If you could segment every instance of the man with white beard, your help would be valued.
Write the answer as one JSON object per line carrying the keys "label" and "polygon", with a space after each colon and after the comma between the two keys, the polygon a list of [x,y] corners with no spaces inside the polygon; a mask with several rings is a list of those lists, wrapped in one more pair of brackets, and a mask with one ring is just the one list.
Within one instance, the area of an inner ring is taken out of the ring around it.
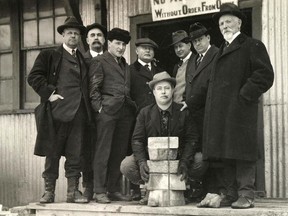
{"label": "man with white beard", "polygon": [[259,97],[272,86],[274,78],[273,69],[265,46],[261,41],[251,38],[240,32],[241,27],[246,21],[245,15],[241,12],[237,6],[231,3],[226,3],[221,5],[219,12],[213,15],[213,19],[217,24],[225,40],[216,56],[209,83],[205,113],[203,139],[203,159],[211,161],[220,160],[223,162],[223,182],[225,182],[225,198],[221,201],[220,206],[228,206],[241,209],[254,207],[255,176],[256,170],[256,162],[258,159],[257,126],[258,108]]}

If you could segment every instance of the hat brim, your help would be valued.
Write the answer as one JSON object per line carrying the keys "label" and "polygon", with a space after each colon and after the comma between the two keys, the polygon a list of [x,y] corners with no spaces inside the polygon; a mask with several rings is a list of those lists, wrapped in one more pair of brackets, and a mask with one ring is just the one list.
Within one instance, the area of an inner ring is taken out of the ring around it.
{"label": "hat brim", "polygon": [[157,83],[164,81],[166,81],[170,83],[175,87],[176,83],[176,82],[175,78],[174,78],[170,77],[172,78],[167,78],[159,80],[153,80],[149,82],[149,86],[152,91],[154,87]]}
{"label": "hat brim", "polygon": [[174,45],[184,40],[188,40],[187,41],[189,40],[190,42],[190,37],[189,36],[184,38],[183,38],[175,41],[169,45],[168,44],[169,47]]}
{"label": "hat brim", "polygon": [[60,34],[62,34],[64,30],[64,29],[69,28],[75,28],[80,30],[80,34],[83,35],[85,35],[86,31],[86,27],[85,27],[81,25],[61,25],[57,27],[57,32]]}
{"label": "hat brim", "polygon": [[190,39],[193,40],[194,40],[202,36],[210,33],[211,29],[212,28],[208,28],[207,30],[206,28],[206,31],[199,32],[199,33],[193,36],[190,36]]}
{"label": "hat brim", "polygon": [[221,16],[226,15],[232,15],[237,17],[242,20],[242,23],[245,24],[247,20],[246,16],[241,12],[235,11],[222,11],[224,12],[219,12],[215,14],[212,15],[212,18],[214,22],[218,25],[219,24],[219,20]]}
{"label": "hat brim", "polygon": [[155,49],[158,49],[158,46],[153,45],[149,43],[141,43],[139,44],[135,44],[136,47],[141,46],[147,46],[151,47]]}

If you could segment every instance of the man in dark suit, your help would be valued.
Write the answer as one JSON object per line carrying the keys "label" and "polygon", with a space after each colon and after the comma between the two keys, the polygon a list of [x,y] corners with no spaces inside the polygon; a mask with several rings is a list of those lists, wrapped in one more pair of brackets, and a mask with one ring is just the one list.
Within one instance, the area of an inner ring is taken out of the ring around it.
{"label": "man in dark suit", "polygon": [[169,46],[173,46],[175,53],[180,59],[179,63],[175,65],[172,76],[176,78],[176,84],[174,92],[174,102],[178,103],[182,103],[183,100],[185,100],[185,92],[187,76],[187,71],[191,70],[191,69],[194,65],[192,61],[192,58],[194,55],[191,50],[191,45],[192,47],[191,40],[186,31],[182,30],[178,30],[180,31],[173,32],[172,35],[172,44]]}
{"label": "man in dark suit", "polygon": [[[96,131],[95,122],[91,123],[93,124],[87,125],[86,136],[85,135],[86,140],[86,144],[83,149],[82,167],[83,173],[83,180],[82,185],[84,189],[83,196],[86,197],[90,201],[93,197],[93,178],[92,159],[94,155],[94,148],[96,136]],[[105,44],[107,35],[107,29],[103,25],[96,23],[86,26],[86,41],[89,46],[89,50],[83,54],[87,67],[89,68],[92,58],[103,54],[105,48]],[[97,113],[93,112],[92,113],[93,116],[97,115]]]}
{"label": "man in dark suit", "polygon": [[[79,179],[81,175],[81,155],[83,140],[83,132],[88,119],[91,118],[89,97],[88,92],[88,80],[87,71],[83,56],[77,49],[77,46],[80,41],[81,35],[85,34],[86,28],[78,23],[75,17],[68,17],[63,25],[60,25],[57,29],[58,33],[63,36],[63,45],[53,50],[43,50],[38,56],[34,64],[28,77],[28,82],[41,97],[41,103],[46,105],[43,116],[51,116],[42,121],[37,125],[38,131],[35,152],[36,155],[46,156],[45,165],[45,169],[42,176],[45,180],[45,192],[40,201],[42,203],[49,203],[54,202],[56,180],[59,174],[59,161],[62,154],[66,157],[65,166],[65,175],[68,180],[67,198],[67,202],[72,202],[83,203],[88,201],[81,193],[78,189]],[[46,127],[48,121],[53,127]]]}
{"label": "man in dark suit", "polygon": [[131,74],[131,98],[136,102],[138,112],[144,107],[151,104],[155,102],[155,100],[151,90],[148,85],[148,82],[150,82],[155,74],[164,71],[159,67],[158,67],[154,58],[155,52],[158,48],[158,45],[152,40],[148,38],[140,38],[135,41],[136,48],[137,60],[132,64],[129,67]]}
{"label": "man in dark suit", "polygon": [[204,123],[203,144],[203,158],[211,160],[220,158],[223,162],[223,176],[227,192],[225,198],[221,201],[221,206],[230,206],[233,208],[249,208],[254,207],[254,196],[255,184],[256,162],[258,158],[257,128],[258,107],[259,99],[263,93],[267,91],[273,84],[274,76],[273,69],[265,46],[261,41],[251,38],[240,32],[241,27],[246,21],[245,15],[241,12],[237,6],[231,3],[226,3],[221,5],[219,12],[213,15],[213,19],[217,24],[225,40],[221,46],[219,52],[216,57],[211,74],[207,97]]}
{"label": "man in dark suit", "polygon": [[[162,72],[154,75],[153,80],[149,82],[149,86],[153,91],[156,102],[143,108],[138,115],[132,139],[132,144],[133,154],[122,161],[121,166],[121,171],[133,184],[143,184],[149,180],[149,169],[147,163],[149,159],[147,147],[147,141],[149,137],[178,136],[180,141],[179,145],[178,156],[179,161],[178,174],[182,175],[181,179],[186,181],[188,177],[196,177],[203,174],[203,164],[198,164],[198,166],[193,166],[194,162],[194,156],[198,147],[198,132],[194,121],[190,117],[188,110],[180,111],[182,105],[173,102],[173,94],[176,81],[166,72]],[[146,196],[140,204],[147,204],[148,197]]]}
{"label": "man in dark suit", "polygon": [[98,113],[96,117],[97,136],[96,145],[96,150],[93,163],[94,179],[94,189],[96,202],[103,203],[110,203],[111,200],[119,200],[126,201],[132,198],[124,196],[120,193],[120,178],[121,180],[120,164],[124,157],[126,156],[130,138],[132,131],[136,108],[135,102],[130,98],[130,74],[129,67],[123,56],[126,46],[129,42],[131,37],[128,31],[114,27],[107,35],[108,43],[108,50],[104,54],[92,59],[89,70],[90,80],[89,90],[90,88],[90,97],[93,110]]}
{"label": "man in dark suit", "polygon": [[[192,55],[189,67],[186,71],[186,78],[185,97],[182,102],[183,106],[181,110],[188,109],[196,122],[199,133],[199,139],[200,147],[197,151],[197,159],[202,161],[202,142],[203,126],[205,105],[210,75],[215,57],[218,51],[217,47],[213,45],[210,45],[210,36],[208,31],[206,27],[201,24],[198,22],[191,25],[190,26],[189,32],[192,43],[198,55]],[[190,196],[193,200],[194,199],[205,194],[205,190],[210,190],[207,185],[213,185],[209,183],[208,184],[209,178],[204,179],[192,180],[190,185],[192,190]],[[215,181],[214,177],[212,181]]]}

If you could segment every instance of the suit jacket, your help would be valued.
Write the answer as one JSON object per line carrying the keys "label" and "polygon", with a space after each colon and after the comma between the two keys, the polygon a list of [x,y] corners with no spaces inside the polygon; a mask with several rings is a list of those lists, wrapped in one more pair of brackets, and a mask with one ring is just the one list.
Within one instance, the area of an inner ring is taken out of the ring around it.
{"label": "suit jacket", "polygon": [[205,107],[206,98],[208,89],[209,80],[213,64],[213,61],[219,49],[216,46],[212,45],[207,52],[198,67],[196,67],[196,62],[198,55],[193,55],[191,59],[191,65],[186,72],[186,76],[185,101],[191,114],[194,118],[197,124],[198,129],[200,134],[200,139],[202,138]]}
{"label": "suit jacket", "polygon": [[222,44],[214,62],[209,85],[205,112],[203,142],[203,158],[223,158],[243,160],[256,161],[258,158],[258,147],[257,138],[258,132],[257,128],[258,108],[259,97],[271,87],[273,83],[274,77],[273,69],[266,49],[264,45],[261,41],[249,37],[241,33],[233,41],[224,51],[224,44]]}
{"label": "suit jacket", "polygon": [[89,87],[91,103],[92,107],[95,112],[98,112],[102,106],[103,111],[110,115],[116,114],[122,107],[125,103],[136,109],[135,102],[131,100],[130,93],[130,74],[129,67],[124,58],[122,56],[121,61],[123,69],[119,65],[111,54],[107,50],[104,54],[92,59],[89,69],[89,80],[90,82]]}
{"label": "suit jacket", "polygon": [[89,70],[89,68],[90,64],[93,57],[92,56],[89,49],[83,54],[83,55],[85,62]]}
{"label": "suit jacket", "polygon": [[[178,158],[182,160],[192,160],[195,153],[199,147],[197,142],[198,138],[198,134],[196,126],[194,121],[192,120],[188,110],[180,111],[182,105],[172,102],[172,116],[170,116],[169,128],[169,132],[170,136],[175,136],[179,137],[179,145]],[[147,147],[148,143],[148,137],[157,137],[161,136],[160,121],[160,114],[159,107],[155,104],[151,104],[141,109],[138,115],[134,131],[132,138],[132,145],[133,153],[138,163],[142,161],[150,160],[149,159]]]}
{"label": "suit jacket", "polygon": [[[64,50],[63,45],[55,49],[44,50],[40,52],[36,59],[29,75],[28,76],[28,82],[29,84],[41,98],[41,103],[50,103],[48,100],[53,91],[57,91],[56,87],[58,78],[59,76],[63,53]],[[54,131],[53,125],[53,121],[51,119],[47,119],[43,120],[43,124],[38,129],[36,141],[34,154],[44,156],[51,154],[51,148],[55,143],[55,137],[48,136],[55,133],[51,132]],[[91,119],[91,112],[88,94],[88,80],[87,71],[82,54],[77,50],[76,54],[80,62],[81,68],[81,81],[80,85],[88,116],[89,120]],[[45,122],[49,122],[52,123],[48,126],[45,126]],[[47,118],[51,117],[50,113],[49,115],[43,115]],[[51,131],[47,131],[48,128]],[[36,115],[39,113],[35,113]],[[73,103],[73,101],[70,102]]]}
{"label": "suit jacket", "polygon": [[146,68],[143,66],[136,60],[134,63],[129,66],[130,71],[131,75],[131,97],[136,103],[138,112],[144,107],[155,102],[155,99],[151,89],[149,87],[148,82],[150,82],[155,74],[160,72],[163,71],[162,69],[152,62],[151,63],[151,71],[150,71]]}
{"label": "suit jacket", "polygon": [[[185,78],[186,84],[187,82],[188,76],[187,78],[188,73],[187,72],[192,70],[193,67],[195,67],[195,64],[193,60],[194,60],[195,55],[193,52],[190,57],[187,61],[188,61],[186,69],[186,73]],[[173,77],[176,77],[178,68],[179,68],[179,67],[177,63],[174,67],[172,74]],[[185,102],[186,94],[186,88],[185,86],[185,90],[183,94],[183,99]]]}

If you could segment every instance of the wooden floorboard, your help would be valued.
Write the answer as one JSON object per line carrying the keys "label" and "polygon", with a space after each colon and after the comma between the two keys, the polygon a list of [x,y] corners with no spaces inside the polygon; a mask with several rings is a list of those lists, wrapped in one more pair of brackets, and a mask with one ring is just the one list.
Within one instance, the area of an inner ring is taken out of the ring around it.
{"label": "wooden floorboard", "polygon": [[38,216],[101,216],[116,216],[114,215],[133,216],[139,215],[148,216],[173,216],[177,215],[186,216],[253,216],[288,216],[288,200],[265,199],[257,200],[256,199],[255,208],[240,210],[229,208],[197,208],[195,202],[184,206],[170,207],[156,207],[142,206],[135,202],[113,202],[109,204],[100,204],[93,202],[86,204],[55,203],[51,204],[30,203],[27,207]]}

